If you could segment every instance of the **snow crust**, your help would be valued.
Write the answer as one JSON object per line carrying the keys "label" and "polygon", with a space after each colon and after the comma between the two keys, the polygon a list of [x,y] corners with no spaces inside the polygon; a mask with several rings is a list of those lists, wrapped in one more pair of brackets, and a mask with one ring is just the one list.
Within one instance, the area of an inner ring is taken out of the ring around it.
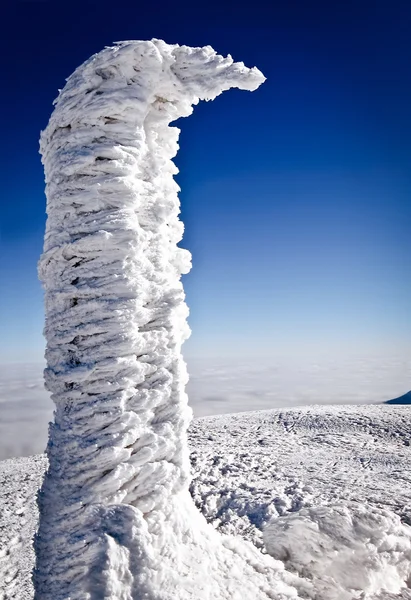
{"label": "snow crust", "polygon": [[311,580],[315,591],[314,597],[318,600],[351,600],[355,598],[374,598],[381,594],[390,594],[397,595],[411,583],[411,528],[401,523],[399,516],[390,511],[366,505],[349,503],[305,508],[297,512],[274,519],[265,527],[264,538],[267,551],[274,557],[283,561],[286,567]]}
{"label": "snow crust", "polygon": [[184,387],[187,377],[180,346],[190,333],[186,323],[187,312],[180,276],[190,269],[190,253],[177,247],[184,231],[179,215],[178,187],[172,177],[177,171],[171,159],[177,152],[179,130],[168,123],[191,112],[200,99],[211,100],[231,86],[253,91],[265,80],[260,72],[217,55],[211,47],[191,48],[153,40],[149,42],[122,42],[93,56],[74,72],[59,96],[48,125],[41,137],[41,151],[45,168],[48,219],[39,273],[45,289],[47,357],[45,380],[56,406],[47,449],[49,465],[39,496],[40,526],[35,540],[36,560],[34,586],[38,600],[223,599],[297,597],[297,592],[290,584],[295,578],[285,572],[283,566],[244,541],[219,536],[199,514],[189,495],[189,461],[186,431],[190,418]]}
{"label": "snow crust", "polygon": [[[319,600],[366,600],[411,599],[411,559],[410,444],[410,407],[370,406],[355,407],[315,406],[309,407],[238,414],[197,419],[192,424],[190,432],[192,451],[193,478],[191,492],[196,504],[209,521],[222,533],[241,536],[282,562],[288,571],[301,575],[296,586],[301,596]],[[309,584],[308,589],[299,585],[303,581]]]}

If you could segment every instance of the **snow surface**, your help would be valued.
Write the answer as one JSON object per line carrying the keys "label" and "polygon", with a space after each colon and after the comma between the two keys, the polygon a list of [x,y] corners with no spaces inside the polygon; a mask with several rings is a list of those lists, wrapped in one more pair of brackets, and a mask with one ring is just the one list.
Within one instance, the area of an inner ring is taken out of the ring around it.
{"label": "snow surface", "polygon": [[402,524],[400,518],[389,511],[356,503],[345,502],[329,506],[303,508],[295,515],[279,517],[268,524],[264,532],[265,545],[268,553],[284,562],[286,566],[311,579],[316,591],[316,598],[326,600],[333,598],[341,600],[349,600],[356,595],[360,597],[366,592],[369,596],[377,594],[383,589],[394,594],[400,594],[405,582],[411,583],[411,527]]}
{"label": "snow surface", "polygon": [[[411,482],[410,457],[410,406],[348,406],[344,407],[310,407],[219,416],[194,420],[189,430],[192,478],[191,493],[198,508],[225,544],[245,552],[238,538],[252,542],[261,559],[266,550],[282,561],[289,572],[299,574],[296,584],[300,596],[321,600],[382,600],[411,598],[410,566]],[[11,460],[0,462],[0,499],[1,513],[0,544],[0,599],[31,600],[34,596],[29,574],[34,561],[31,539],[38,517],[34,494],[40,485],[47,461],[44,455]],[[233,598],[258,598],[247,587],[250,571],[242,571],[242,590],[230,588],[238,576],[227,569],[225,583]],[[218,562],[222,557],[211,542],[217,539],[210,535],[210,544],[202,547],[201,562],[218,570],[225,567]],[[110,568],[118,570],[120,553],[113,553]],[[274,584],[268,571],[260,573],[269,586]],[[178,566],[182,568],[187,556],[184,552]],[[209,574],[205,567],[203,574],[205,584]],[[218,554],[213,557],[206,555],[216,549]],[[256,560],[256,555],[250,551],[250,561]],[[174,599],[185,597],[175,591]],[[282,597],[268,592],[265,597]],[[201,588],[196,596],[201,598]]]}

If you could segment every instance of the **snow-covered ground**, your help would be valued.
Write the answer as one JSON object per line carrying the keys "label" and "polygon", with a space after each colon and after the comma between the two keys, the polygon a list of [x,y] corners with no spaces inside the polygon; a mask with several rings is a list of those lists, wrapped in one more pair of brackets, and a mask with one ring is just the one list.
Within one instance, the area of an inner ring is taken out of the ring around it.
{"label": "snow-covered ground", "polygon": [[[198,508],[220,533],[241,537],[251,541],[263,554],[267,549],[274,557],[283,561],[286,568],[311,582],[316,589],[305,593],[317,600],[368,598],[376,599],[411,598],[411,589],[406,587],[411,567],[411,531],[410,406],[321,406],[255,412],[200,418],[193,421],[189,432],[192,472],[191,493]],[[46,466],[45,456],[38,456],[6,460],[0,463],[1,528],[0,533],[0,599],[25,600],[33,597],[29,574],[34,560],[31,541],[37,520],[35,497]]]}

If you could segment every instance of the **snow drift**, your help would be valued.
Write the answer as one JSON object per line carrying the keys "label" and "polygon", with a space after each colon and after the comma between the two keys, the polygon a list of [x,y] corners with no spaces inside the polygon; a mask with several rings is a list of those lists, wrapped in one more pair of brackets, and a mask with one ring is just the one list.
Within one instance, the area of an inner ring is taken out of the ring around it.
{"label": "snow drift", "polygon": [[402,523],[399,516],[388,510],[351,502],[346,504],[341,503],[333,506],[320,506],[304,508],[297,512],[272,520],[267,526],[264,533],[264,539],[267,550],[272,556],[284,562],[286,567],[311,580],[313,584],[313,597],[317,600],[352,600],[356,598],[393,598],[404,592],[404,598],[411,598],[409,587],[411,582],[411,528]]}
{"label": "snow drift", "polygon": [[184,389],[187,377],[180,349],[189,332],[186,322],[187,311],[180,276],[190,269],[190,253],[177,247],[184,231],[179,217],[178,187],[172,176],[178,171],[171,160],[177,152],[179,129],[168,126],[171,121],[190,114],[200,99],[210,100],[231,87],[254,91],[265,79],[260,72],[217,55],[211,47],[191,48],[154,40],[147,42],[123,42],[103,50],[76,70],[60,93],[48,125],[41,137],[41,151],[45,168],[48,219],[39,273],[45,289],[47,360],[45,380],[56,406],[47,449],[49,465],[39,496],[40,526],[35,540],[36,560],[34,582],[37,599],[163,599],[284,598],[296,595],[282,566],[247,543],[219,536],[198,513],[188,493],[189,467],[186,431],[190,416]]}

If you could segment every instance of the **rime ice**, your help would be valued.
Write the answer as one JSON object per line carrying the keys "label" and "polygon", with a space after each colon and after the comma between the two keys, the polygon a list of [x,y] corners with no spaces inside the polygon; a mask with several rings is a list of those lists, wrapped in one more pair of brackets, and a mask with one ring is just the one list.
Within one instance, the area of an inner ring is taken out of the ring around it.
{"label": "rime ice", "polygon": [[196,510],[188,494],[189,470],[186,430],[190,417],[184,388],[187,377],[180,349],[189,332],[186,322],[187,312],[180,276],[190,270],[190,253],[177,247],[184,231],[179,216],[178,187],[172,176],[178,171],[171,160],[177,152],[179,130],[168,123],[191,112],[200,99],[210,100],[231,87],[254,91],[265,79],[260,72],[217,55],[211,47],[191,48],[155,40],[147,42],[122,42],[95,55],[74,72],[57,99],[55,109],[40,142],[46,176],[48,220],[39,271],[45,289],[47,356],[46,382],[56,406],[47,449],[49,468],[39,497],[40,525],[35,544],[37,559],[34,581],[38,600],[76,599],[189,599],[284,598],[295,595],[280,564],[244,542],[216,535]]}

